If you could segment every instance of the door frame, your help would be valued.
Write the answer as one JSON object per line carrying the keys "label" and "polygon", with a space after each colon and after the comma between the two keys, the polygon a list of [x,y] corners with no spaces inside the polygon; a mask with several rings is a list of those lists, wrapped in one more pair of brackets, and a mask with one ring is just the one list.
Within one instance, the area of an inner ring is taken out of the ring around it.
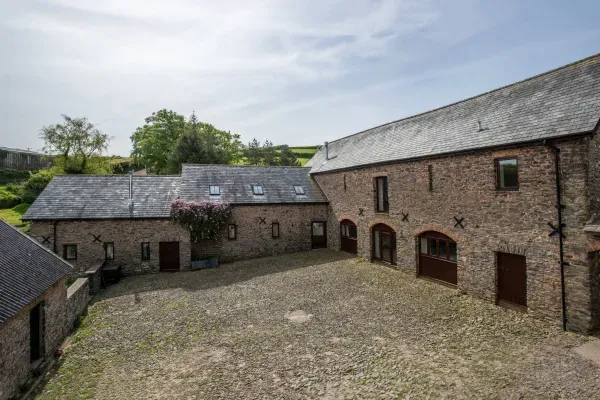
{"label": "door frame", "polygon": [[[348,219],[344,219],[339,222],[340,235],[340,251],[343,251],[350,254],[357,254],[358,252],[358,236],[357,225],[352,221]],[[356,232],[356,237],[344,236],[343,237],[342,230],[342,226],[352,226],[355,228]],[[344,250],[342,243],[344,243],[345,239],[347,241],[352,241],[354,242],[354,246],[357,250],[353,252],[351,252]]]}
{"label": "door frame", "polygon": [[[397,264],[396,249],[396,231],[392,228],[385,224],[381,223],[374,225],[371,229],[371,261],[381,262],[386,264],[395,265]],[[378,258],[375,255],[375,231],[379,231],[379,242],[381,255],[383,256],[383,234],[389,234],[391,243],[390,250],[390,257],[391,261],[384,260],[382,257]]]}
{"label": "door frame", "polygon": [[[325,221],[311,221],[310,229],[311,233],[311,247],[312,249],[323,248],[327,248],[327,222]],[[313,232],[313,225],[316,223],[322,223],[323,225],[323,232],[324,242],[322,246],[319,246],[315,247],[314,238],[315,236]]]}
{"label": "door frame", "polygon": [[[526,256],[518,254],[497,251],[495,253],[496,275],[496,304],[502,307],[504,307],[518,311],[527,312],[528,308],[527,303],[527,260]],[[501,299],[500,286],[500,260],[501,254],[517,257],[523,258],[524,287],[524,304],[516,303],[506,299]]]}
{"label": "door frame", "polygon": [[[180,253],[180,242],[178,241],[165,241],[163,242],[159,242],[159,272],[174,272],[179,271],[181,270]],[[163,268],[163,257],[164,253],[161,249],[161,244],[165,244],[172,245],[177,244],[177,268],[175,269],[167,269]]]}

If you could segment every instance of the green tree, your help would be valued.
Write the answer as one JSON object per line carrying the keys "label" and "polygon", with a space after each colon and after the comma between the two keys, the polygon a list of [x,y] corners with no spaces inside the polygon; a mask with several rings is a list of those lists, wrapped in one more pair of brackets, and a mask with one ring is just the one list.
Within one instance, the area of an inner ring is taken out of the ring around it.
{"label": "green tree", "polygon": [[170,172],[176,173],[181,172],[182,164],[187,163],[210,164],[229,164],[236,163],[241,159],[242,145],[239,135],[217,129],[213,125],[198,121],[194,112],[185,124],[184,134],[180,137],[175,145],[170,158]]}
{"label": "green tree", "polygon": [[273,145],[269,140],[265,140],[262,149],[262,162],[264,165],[275,166],[279,165],[279,158],[277,157],[277,153]]}
{"label": "green tree", "polygon": [[246,159],[246,163],[250,165],[261,165],[263,160],[263,156],[262,149],[258,140],[255,138],[250,142],[249,142],[247,147],[244,152],[245,157]]}
{"label": "green tree", "polygon": [[58,153],[62,159],[63,167],[66,173],[86,173],[89,162],[91,158],[100,156],[107,148],[112,138],[108,135],[103,133],[85,117],[81,118],[72,118],[62,113],[63,123],[54,125],[44,126],[40,131],[39,136],[45,143],[44,150],[53,153]]}
{"label": "green tree", "polygon": [[133,147],[132,156],[137,164],[144,165],[152,171],[158,174],[168,172],[168,169],[172,153],[179,138],[183,135],[186,124],[184,116],[170,110],[163,109],[156,112],[153,112],[151,116],[146,118],[144,126],[138,127],[131,137]]}
{"label": "green tree", "polygon": [[286,145],[280,146],[279,161],[278,165],[285,166],[301,166],[301,164],[297,158],[296,154]]}

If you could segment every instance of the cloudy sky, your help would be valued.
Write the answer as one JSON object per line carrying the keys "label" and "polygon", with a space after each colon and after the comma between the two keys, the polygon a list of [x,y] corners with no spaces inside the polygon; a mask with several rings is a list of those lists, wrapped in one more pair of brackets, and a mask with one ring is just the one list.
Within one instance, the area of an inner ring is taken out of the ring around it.
{"label": "cloudy sky", "polygon": [[0,146],[39,149],[44,145],[37,137],[40,127],[59,122],[61,113],[73,117],[86,116],[114,138],[108,153],[126,155],[130,150],[130,135],[151,112],[166,107],[187,116],[194,110],[201,120],[242,135],[244,141],[267,138],[277,144],[305,145],[317,144],[468,97],[600,52],[600,1],[517,0],[437,0],[330,0],[224,0],[214,1],[186,0],[0,0]]}

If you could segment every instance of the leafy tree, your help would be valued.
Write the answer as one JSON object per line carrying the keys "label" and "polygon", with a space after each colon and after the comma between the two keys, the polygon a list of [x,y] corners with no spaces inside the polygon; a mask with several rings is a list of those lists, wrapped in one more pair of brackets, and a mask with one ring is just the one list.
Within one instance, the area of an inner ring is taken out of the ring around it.
{"label": "leafy tree", "polygon": [[246,163],[252,165],[258,165],[262,164],[263,155],[262,154],[262,149],[258,140],[255,138],[250,142],[249,142],[247,147],[244,152],[244,153],[246,159]]}
{"label": "leafy tree", "polygon": [[58,153],[61,156],[65,172],[70,173],[85,173],[90,158],[101,155],[107,148],[112,138],[108,135],[101,132],[94,124],[90,123],[86,117],[80,118],[72,118],[62,113],[64,122],[60,124],[45,126],[41,129],[39,136],[45,143],[44,150],[54,153]]}
{"label": "leafy tree", "polygon": [[41,193],[53,178],[57,172],[57,168],[43,169],[35,173],[30,173],[30,178],[24,183],[23,188],[23,201],[26,203],[32,203]]}
{"label": "leafy tree", "polygon": [[279,161],[278,165],[285,166],[301,166],[301,164],[297,158],[296,154],[286,145],[280,146]]}
{"label": "leafy tree", "polygon": [[184,116],[170,110],[163,109],[153,113],[145,119],[145,125],[137,128],[131,137],[133,147],[132,156],[137,164],[144,165],[154,172],[158,174],[167,172],[171,155],[178,140],[184,132],[186,122]]}
{"label": "leafy tree", "polygon": [[184,134],[178,140],[171,154],[170,161],[170,172],[176,173],[181,172],[182,164],[187,163],[212,164],[228,164],[235,163],[241,159],[242,144],[239,139],[239,135],[217,129],[212,125],[207,123],[199,122],[194,112],[185,124]]}
{"label": "leafy tree", "polygon": [[272,144],[269,140],[265,140],[262,149],[262,162],[264,165],[275,166],[279,165],[279,160],[275,149]]}

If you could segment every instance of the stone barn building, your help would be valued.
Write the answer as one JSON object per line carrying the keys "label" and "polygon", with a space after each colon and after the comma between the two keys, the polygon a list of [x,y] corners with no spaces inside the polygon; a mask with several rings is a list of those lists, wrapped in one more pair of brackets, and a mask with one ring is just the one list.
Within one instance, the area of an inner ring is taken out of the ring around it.
{"label": "stone barn building", "polygon": [[[589,332],[600,329],[599,225],[594,216],[600,214],[600,54],[478,96],[326,143],[305,168],[186,165],[180,177],[132,177],[103,177],[57,176],[23,217],[34,222],[30,232],[80,268],[107,259],[119,259],[129,273],[162,270],[163,259],[171,260],[168,269],[188,269],[191,258],[213,253],[229,260],[323,247],[345,251],[455,288],[470,295],[554,321],[570,329]],[[177,197],[189,201],[227,201],[233,205],[232,221],[219,240],[208,243],[190,243],[190,233],[169,221],[169,203]]]}
{"label": "stone barn building", "polygon": [[72,267],[54,254],[26,235],[0,220],[0,400],[6,399],[16,395],[35,369],[52,356],[68,332],[68,310],[66,276],[71,273]]}

